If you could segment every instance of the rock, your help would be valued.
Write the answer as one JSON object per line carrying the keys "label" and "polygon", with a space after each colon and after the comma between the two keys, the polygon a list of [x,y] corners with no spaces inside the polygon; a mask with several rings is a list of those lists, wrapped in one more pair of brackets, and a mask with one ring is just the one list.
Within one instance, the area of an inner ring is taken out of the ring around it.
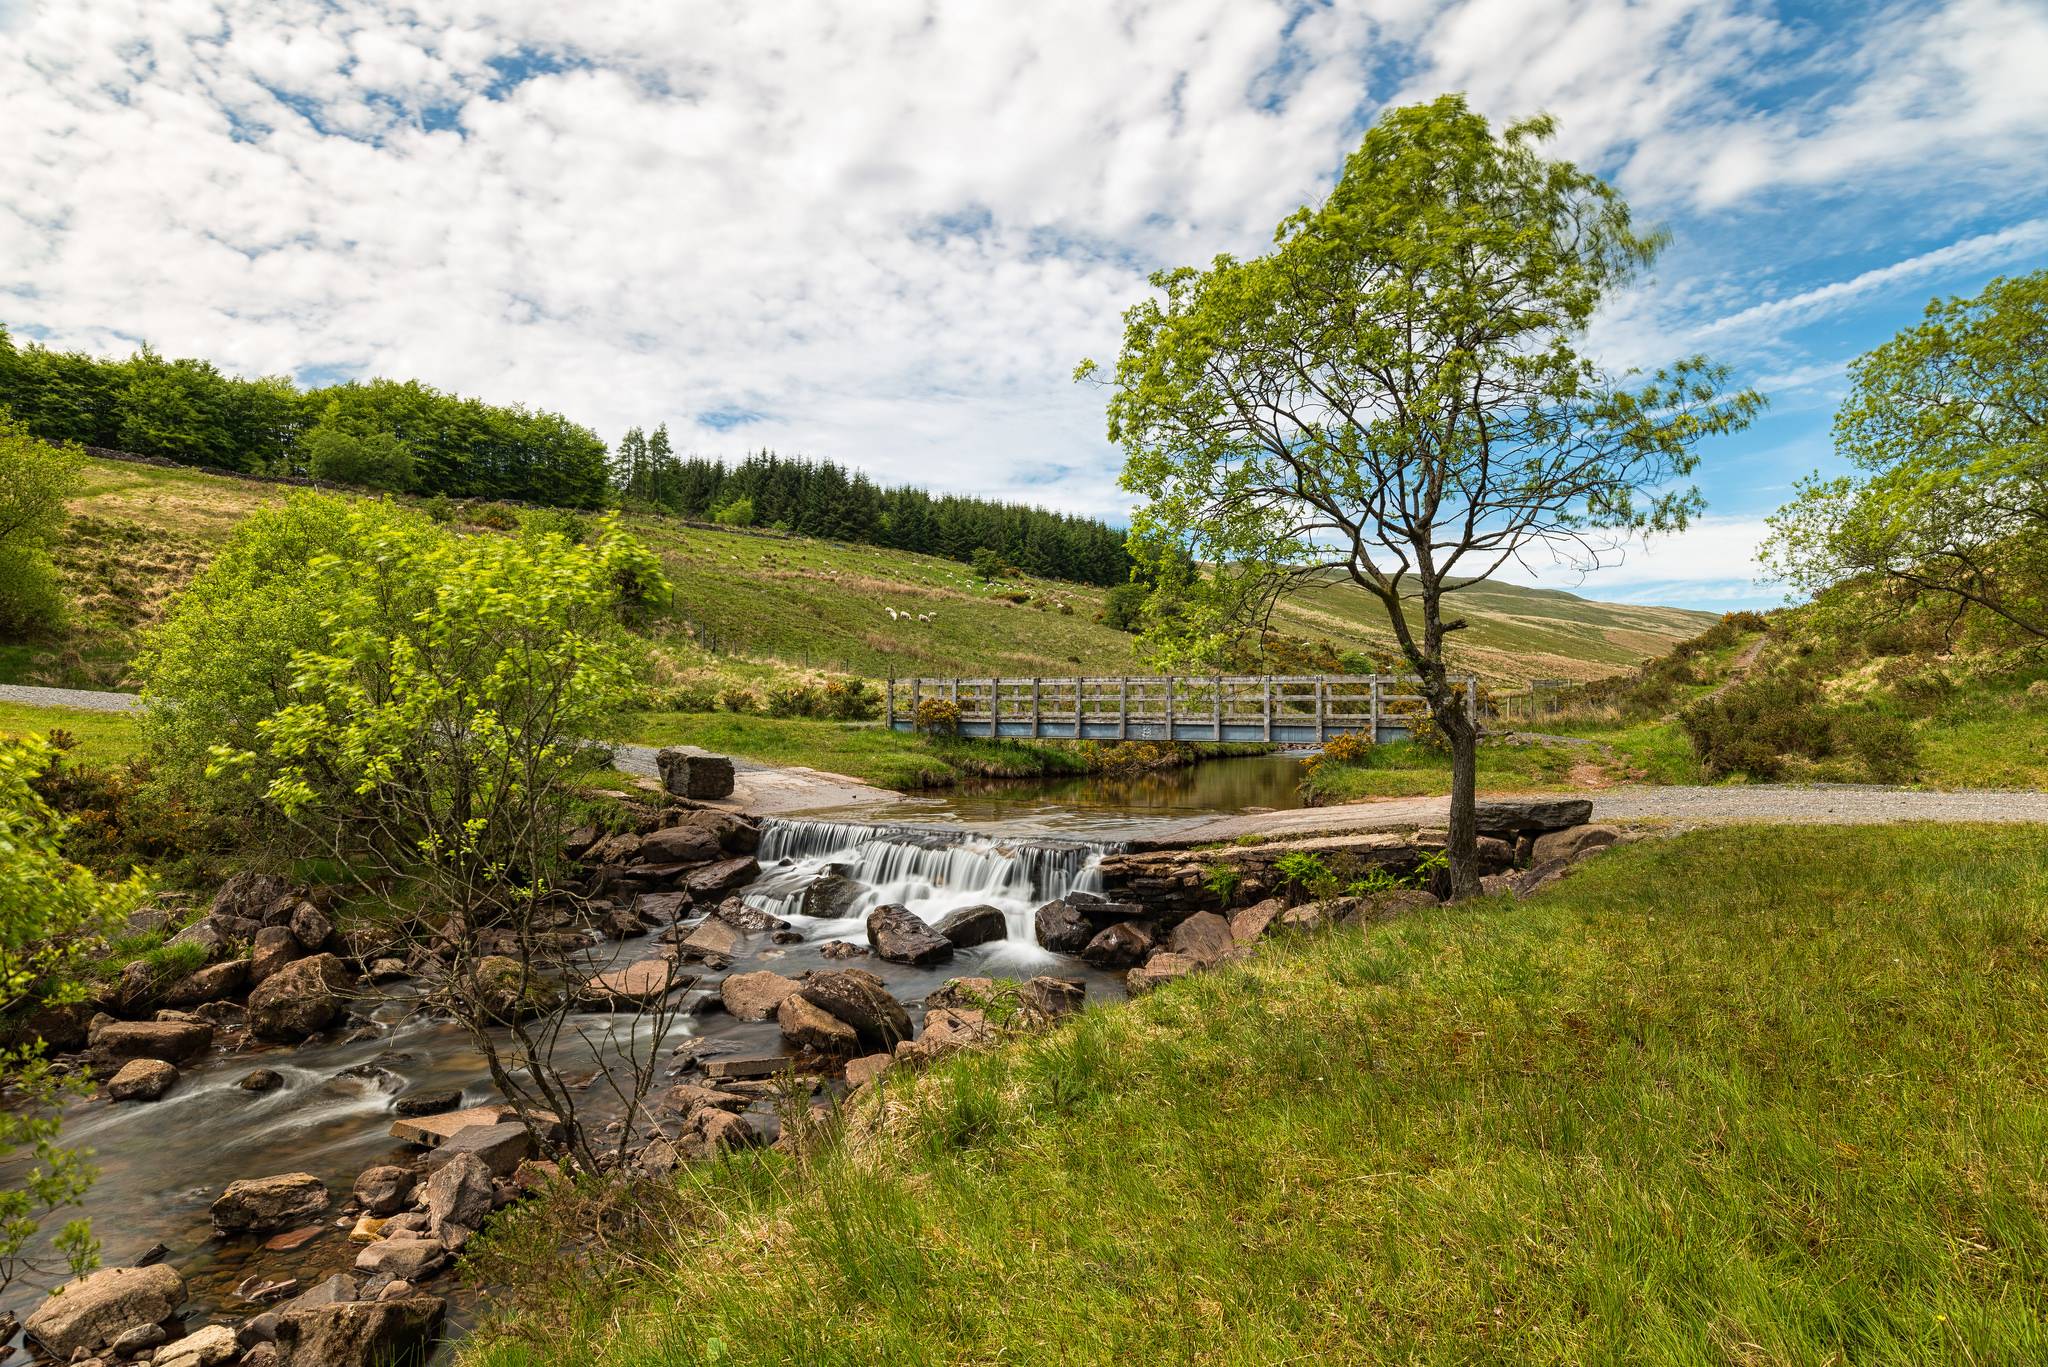
{"label": "rock", "polygon": [[145,1058],[180,1064],[190,1063],[204,1054],[212,1042],[213,1028],[204,1022],[192,1020],[128,1022],[109,1021],[91,1032],[90,1051],[98,1059],[108,1062]]}
{"label": "rock", "polygon": [[854,1027],[799,995],[793,994],[786,997],[778,1004],[776,1016],[784,1039],[799,1047],[831,1054],[850,1054],[857,1051],[861,1043],[860,1034]]}
{"label": "rock", "polygon": [[372,984],[383,985],[404,980],[411,976],[404,960],[395,957],[373,958],[369,963],[365,976]]}
{"label": "rock", "polygon": [[795,980],[775,972],[763,970],[726,976],[720,985],[720,998],[727,1012],[736,1019],[744,1021],[765,1021],[776,1018],[777,1009],[783,1000],[797,991],[801,985]]}
{"label": "rock", "polygon": [[633,916],[648,924],[671,924],[686,913],[690,905],[689,894],[679,891],[636,893],[628,907]]}
{"label": "rock", "polygon": [[621,832],[602,837],[590,846],[579,856],[583,863],[594,865],[611,865],[629,862],[637,856],[642,842],[642,836],[631,832]]}
{"label": "rock", "polygon": [[754,880],[759,875],[760,865],[753,855],[743,855],[717,861],[684,875],[681,885],[697,903],[714,901]]}
{"label": "rock", "polygon": [[493,1125],[516,1118],[516,1109],[510,1105],[500,1102],[481,1105],[457,1111],[401,1118],[394,1121],[389,1131],[392,1136],[403,1141],[430,1147],[437,1146],[470,1126]]}
{"label": "rock", "polygon": [[152,1367],[218,1367],[239,1357],[241,1349],[233,1330],[225,1325],[214,1324],[206,1326],[158,1351],[152,1362]]}
{"label": "rock", "polygon": [[323,953],[294,961],[275,972],[249,995],[248,1008],[251,1031],[262,1039],[298,1041],[332,1024],[343,1013],[345,996],[353,983],[337,956]]}
{"label": "rock", "polygon": [[470,987],[478,1007],[490,1020],[506,1024],[544,1014],[559,1001],[556,989],[514,958],[504,955],[487,955],[476,962],[470,973]]}
{"label": "rock", "polygon": [[886,989],[881,980],[865,970],[853,968],[811,974],[797,995],[854,1028],[861,1042],[875,1048],[893,1049],[897,1041],[911,1037],[911,1026],[907,1012]]}
{"label": "rock", "polygon": [[1512,875],[1501,874],[1484,876],[1480,880],[1480,896],[1512,895],[1514,891],[1514,880]]}
{"label": "rock", "polygon": [[1107,969],[1127,968],[1142,961],[1155,946],[1155,938],[1143,924],[1134,922],[1120,922],[1106,928],[1090,939],[1081,951],[1080,958],[1094,966]]}
{"label": "rock", "polygon": [[1096,935],[1097,928],[1070,899],[1059,899],[1038,908],[1034,915],[1034,933],[1039,944],[1046,949],[1062,953],[1078,953]]}
{"label": "rock", "polygon": [[367,1244],[387,1236],[386,1227],[391,1223],[390,1216],[380,1216],[366,1213],[358,1217],[350,1231],[349,1240],[354,1243]]}
{"label": "rock", "polygon": [[267,926],[258,932],[254,939],[248,965],[248,979],[252,985],[261,985],[281,969],[304,955],[304,950],[287,926]]}
{"label": "rock", "polygon": [[393,1103],[392,1110],[397,1115],[411,1117],[433,1115],[457,1109],[461,1105],[463,1092],[456,1088],[427,1088],[411,1090],[399,1096]]}
{"label": "rock", "polygon": [[728,897],[712,911],[711,916],[746,934],[762,934],[787,929],[790,922],[749,904],[742,897]]}
{"label": "rock", "polygon": [[1478,833],[1485,836],[1510,837],[1525,832],[1539,833],[1564,830],[1591,822],[1592,802],[1588,799],[1519,798],[1483,800],[1476,804]]}
{"label": "rock", "polygon": [[[155,1324],[147,1324],[134,1327],[117,1337],[110,1345],[111,1351],[116,1358],[138,1357],[165,1342],[169,1336],[162,1326]],[[0,1326],[9,1330],[7,1337],[12,1338],[13,1325]]]}
{"label": "rock", "polygon": [[1506,840],[1482,835],[1475,840],[1475,860],[1481,868],[1497,870],[1512,867],[1516,861],[1516,845]]}
{"label": "rock", "polygon": [[678,973],[675,962],[662,958],[650,958],[592,977],[584,986],[582,996],[584,1004],[597,1009],[618,1010],[648,1007],[660,1002],[677,990],[695,981],[694,975]]}
{"label": "rock", "polygon": [[957,948],[967,948],[1006,939],[1008,935],[1007,917],[1000,909],[987,904],[954,909],[932,928]]}
{"label": "rock", "polygon": [[459,1153],[427,1178],[421,1192],[421,1200],[428,1217],[428,1231],[438,1238],[451,1226],[460,1227],[464,1238],[482,1228],[493,1208],[493,1168],[475,1153]]}
{"label": "rock", "polygon": [[427,1165],[430,1169],[438,1169],[460,1157],[473,1157],[481,1161],[493,1175],[508,1178],[533,1151],[533,1137],[525,1125],[512,1119],[493,1124],[466,1126],[449,1137],[428,1156]]}
{"label": "rock", "polygon": [[918,917],[900,905],[884,905],[871,912],[866,921],[868,941],[880,957],[887,961],[914,966],[927,966],[951,959],[955,951],[953,944]]}
{"label": "rock", "polygon": [[731,759],[723,757],[692,754],[676,748],[665,748],[657,753],[656,762],[664,790],[675,796],[699,800],[715,800],[729,797],[734,790],[734,768]]}
{"label": "rock", "polygon": [[185,1300],[184,1280],[170,1267],[159,1264],[147,1267],[102,1269],[68,1281],[49,1297],[23,1324],[29,1337],[60,1362],[82,1350],[107,1344],[139,1326],[158,1324],[170,1318]]}
{"label": "rock", "polygon": [[356,1258],[353,1266],[358,1273],[395,1278],[416,1284],[429,1278],[447,1265],[451,1257],[450,1247],[438,1239],[408,1237],[379,1240],[363,1248]]}
{"label": "rock", "polygon": [[1284,901],[1278,898],[1269,898],[1251,907],[1234,912],[1228,920],[1233,942],[1239,946],[1249,945],[1262,936],[1273,921],[1286,909]]}
{"label": "rock", "polygon": [[107,1095],[116,1102],[153,1102],[162,1098],[180,1079],[179,1070],[172,1064],[157,1059],[131,1059],[120,1068],[107,1083]]}
{"label": "rock", "polygon": [[1085,1001],[1085,982],[1080,979],[1070,979],[1041,975],[1026,981],[1019,989],[1019,1007],[1029,1024],[1041,1025],[1081,1009]]}
{"label": "rock", "polygon": [[1357,906],[1345,917],[1347,921],[1368,922],[1386,920],[1407,912],[1438,906],[1440,900],[1432,893],[1423,889],[1406,888],[1389,890],[1372,894],[1358,899]]}
{"label": "rock", "polygon": [[416,1179],[408,1168],[387,1164],[370,1167],[359,1174],[353,1186],[353,1197],[371,1216],[386,1217],[397,1213],[405,1207],[414,1189]]}
{"label": "rock", "polygon": [[1574,862],[1595,850],[1617,843],[1622,836],[1619,828],[1609,825],[1591,824],[1543,834],[1534,839],[1530,857],[1532,867],[1558,859]]}
{"label": "rock", "polygon": [[1199,966],[1193,959],[1185,955],[1171,952],[1162,952],[1152,955],[1142,966],[1132,969],[1126,976],[1126,988],[1134,995],[1139,995],[1160,985],[1188,975],[1196,971]]}
{"label": "rock", "polygon": [[276,1070],[265,1068],[258,1068],[244,1075],[236,1084],[242,1090],[257,1093],[266,1093],[277,1089],[284,1085],[284,1076]]}
{"label": "rock", "polygon": [[327,916],[310,902],[301,902],[292,913],[289,924],[293,936],[307,953],[316,953],[326,947],[334,932],[333,922]]}
{"label": "rock", "polygon": [[705,864],[719,859],[722,853],[716,835],[694,826],[679,825],[650,833],[639,840],[633,858],[635,862],[670,864]]}
{"label": "rock", "polygon": [[323,1224],[311,1224],[278,1234],[264,1241],[262,1246],[265,1252],[291,1252],[306,1246],[326,1233],[328,1227]]}
{"label": "rock", "polygon": [[263,921],[272,905],[290,897],[291,889],[284,879],[270,874],[247,871],[232,875],[217,891],[209,909],[214,914]]}
{"label": "rock", "polygon": [[850,1060],[846,1066],[845,1077],[850,1090],[858,1090],[871,1084],[882,1076],[893,1062],[892,1054],[877,1053]]}
{"label": "rock", "polygon": [[853,914],[853,909],[866,891],[862,884],[842,874],[828,873],[815,880],[804,892],[800,909],[804,915],[826,920],[843,919]]}
{"label": "rock", "polygon": [[949,979],[924,997],[923,1005],[927,1008],[951,1007],[973,1009],[984,1009],[995,999],[997,992],[995,980],[986,977],[970,976]]}
{"label": "rock", "polygon": [[295,1310],[308,1310],[339,1303],[359,1300],[361,1292],[357,1280],[345,1273],[335,1273],[277,1308],[275,1312],[279,1319]]}
{"label": "rock", "polygon": [[820,949],[821,956],[829,960],[841,961],[870,956],[871,951],[868,947],[841,940],[833,940],[825,943]]}
{"label": "rock", "polygon": [[957,1008],[940,1008],[926,1013],[923,1032],[917,1042],[921,1054],[927,1062],[964,1049],[983,1047],[995,1042],[997,1038],[994,1028],[988,1024],[983,1011]]}
{"label": "rock", "polygon": [[374,1367],[419,1361],[432,1341],[445,1311],[445,1303],[438,1297],[416,1296],[387,1301],[349,1301],[286,1310],[279,1316],[278,1343],[291,1367]]}
{"label": "rock", "polygon": [[329,1200],[328,1190],[318,1178],[309,1173],[298,1172],[232,1182],[210,1208],[210,1213],[215,1233],[220,1236],[248,1233],[266,1233],[287,1229],[325,1210]]}
{"label": "rock", "polygon": [[250,965],[248,960],[233,959],[199,969],[174,983],[163,994],[162,1002],[171,1007],[188,1008],[234,996],[243,991],[249,981]]}
{"label": "rock", "polygon": [[746,936],[729,923],[714,915],[706,917],[678,943],[678,953],[685,958],[695,958],[729,960],[742,951],[746,942]]}
{"label": "rock", "polygon": [[513,1177],[514,1188],[521,1194],[529,1196],[541,1194],[561,1179],[561,1171],[558,1164],[549,1160],[527,1160],[520,1164]]}
{"label": "rock", "polygon": [[0,1043],[10,1048],[41,1039],[49,1053],[75,1052],[86,1047],[94,1008],[87,1002],[48,1003],[35,1004],[14,1028],[0,1028]]}
{"label": "rock", "polygon": [[1216,913],[1201,912],[1187,918],[1174,927],[1168,938],[1167,949],[1185,956],[1201,966],[1211,966],[1230,955],[1237,947],[1229,921]]}
{"label": "rock", "polygon": [[207,961],[218,959],[227,951],[229,940],[214,917],[208,916],[200,919],[182,929],[165,943],[170,946],[197,946],[202,950]]}
{"label": "rock", "polygon": [[1518,898],[1528,897],[1562,879],[1571,867],[1570,862],[1560,858],[1537,864],[1512,876],[1513,891]]}
{"label": "rock", "polygon": [[1270,926],[1269,931],[1304,932],[1318,930],[1337,923],[1353,908],[1350,899],[1337,898],[1319,902],[1312,902],[1286,909]]}

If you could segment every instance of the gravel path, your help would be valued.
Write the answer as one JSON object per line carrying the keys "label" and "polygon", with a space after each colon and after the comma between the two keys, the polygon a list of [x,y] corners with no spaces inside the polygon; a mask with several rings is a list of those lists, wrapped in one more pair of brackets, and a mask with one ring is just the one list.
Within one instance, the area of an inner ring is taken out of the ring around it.
{"label": "gravel path", "polygon": [[0,684],[0,701],[18,702],[34,706],[55,707],[59,706],[99,712],[124,712],[136,709],[140,704],[139,697],[134,694]]}

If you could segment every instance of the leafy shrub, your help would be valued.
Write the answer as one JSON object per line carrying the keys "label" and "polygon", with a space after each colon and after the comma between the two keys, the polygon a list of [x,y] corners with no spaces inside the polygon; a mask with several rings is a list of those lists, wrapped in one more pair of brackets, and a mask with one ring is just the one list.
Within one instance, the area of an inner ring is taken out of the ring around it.
{"label": "leafy shrub", "polygon": [[1833,717],[1818,702],[1811,686],[1785,676],[1768,675],[1749,680],[1682,710],[1679,721],[1708,775],[1719,777],[1740,773],[1755,778],[1777,778],[1784,772],[1782,756],[1797,755],[1819,760],[1834,750]]}
{"label": "leafy shrub", "polygon": [[499,531],[511,531],[517,529],[520,519],[520,510],[510,505],[497,502],[488,502],[471,505],[464,511],[464,520],[471,525]]}
{"label": "leafy shrub", "polygon": [[553,508],[522,509],[518,514],[519,529],[523,535],[539,536],[556,535],[571,544],[582,544],[593,530],[590,518],[565,509]]}
{"label": "leafy shrub", "polygon": [[455,518],[457,511],[457,504],[445,494],[436,494],[420,503],[420,509],[434,522],[445,525],[451,523]]}
{"label": "leafy shrub", "polygon": [[1009,568],[1005,563],[1000,553],[991,548],[985,546],[974,549],[970,557],[970,564],[973,574],[978,578],[985,581],[992,581],[1004,577]]}
{"label": "leafy shrub", "polygon": [[720,703],[726,711],[737,714],[746,714],[760,711],[761,700],[753,690],[741,687],[729,687],[720,694]]}
{"label": "leafy shrub", "polygon": [[1032,595],[1026,590],[1005,590],[992,595],[997,599],[1019,605],[1029,604],[1032,600]]}
{"label": "leafy shrub", "polygon": [[1231,864],[1219,864],[1208,867],[1203,878],[1203,886],[1217,898],[1220,907],[1228,908],[1242,883],[1243,875],[1241,870]]}
{"label": "leafy shrub", "polygon": [[771,716],[783,718],[806,718],[820,715],[823,704],[823,693],[815,686],[800,683],[782,685],[769,689],[765,708]]}
{"label": "leafy shrub", "polygon": [[66,502],[81,485],[82,458],[76,450],[39,441],[0,408],[0,631],[18,635],[56,628],[64,618],[64,597],[49,553],[67,518]]}
{"label": "leafy shrub", "polygon": [[685,683],[662,692],[653,701],[653,710],[699,713],[714,712],[719,708],[720,694],[712,685],[698,683]]}
{"label": "leafy shrub", "polygon": [[721,525],[739,527],[753,527],[757,520],[755,504],[750,497],[738,497],[712,510],[712,520]]}
{"label": "leafy shrub", "polygon": [[824,684],[821,691],[823,706],[821,715],[831,719],[849,721],[873,719],[881,714],[883,703],[880,693],[869,683],[859,680],[830,680]]}
{"label": "leafy shrub", "polygon": [[1375,750],[1375,739],[1369,732],[1347,732],[1332,737],[1322,745],[1320,751],[1305,758],[1302,762],[1304,776],[1311,775],[1324,764],[1344,765],[1364,762],[1372,758]]}
{"label": "leafy shrub", "polygon": [[914,715],[914,726],[917,731],[931,735],[951,736],[958,733],[961,713],[957,704],[947,699],[937,698],[924,698],[919,700]]}
{"label": "leafy shrub", "polygon": [[1855,755],[1871,780],[1882,783],[1906,783],[1917,777],[1921,754],[1919,738],[1906,720],[1873,710],[1865,709],[1839,713],[1835,719],[1834,744],[1838,750],[1845,749]]}
{"label": "leafy shrub", "polygon": [[414,453],[404,441],[390,432],[375,430],[358,433],[334,424],[332,411],[328,417],[308,431],[302,439],[309,473],[317,481],[396,492],[411,490],[415,481]]}
{"label": "leafy shrub", "polygon": [[1112,629],[1136,634],[1143,628],[1143,611],[1150,592],[1148,585],[1132,582],[1113,587],[1106,596],[1101,620]]}

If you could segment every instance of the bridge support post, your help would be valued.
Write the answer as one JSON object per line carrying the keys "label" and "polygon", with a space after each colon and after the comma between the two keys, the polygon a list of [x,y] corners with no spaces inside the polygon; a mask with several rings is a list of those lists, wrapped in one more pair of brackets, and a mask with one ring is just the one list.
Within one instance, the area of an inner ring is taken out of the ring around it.
{"label": "bridge support post", "polygon": [[1129,677],[1119,677],[1119,717],[1118,736],[1120,741],[1129,739]]}
{"label": "bridge support post", "polygon": [[1326,702],[1326,681],[1324,676],[1316,676],[1314,683],[1315,687],[1314,708],[1318,745],[1327,740]]}
{"label": "bridge support post", "polygon": [[1037,677],[1033,677],[1030,683],[1031,733],[1034,739],[1042,737],[1041,706],[1041,680]]}
{"label": "bridge support post", "polygon": [[1382,712],[1382,682],[1380,676],[1375,673],[1370,680],[1369,717],[1373,744],[1379,744]]}
{"label": "bridge support post", "polygon": [[1083,739],[1084,687],[1084,680],[1077,677],[1074,681],[1074,694],[1075,710],[1073,735],[1076,740]]}
{"label": "bridge support post", "polygon": [[915,731],[918,723],[918,715],[921,704],[921,689],[922,679],[914,676],[911,682],[911,710],[912,730]]}
{"label": "bridge support post", "polygon": [[1165,739],[1171,741],[1175,739],[1174,730],[1174,680],[1169,676],[1164,681],[1164,713]]}
{"label": "bridge support post", "polygon": [[1000,679],[992,677],[989,681],[989,737],[993,740],[999,738],[999,707],[998,702]]}
{"label": "bridge support post", "polygon": [[895,723],[895,680],[893,674],[887,678],[885,697],[885,707],[886,727],[893,731]]}
{"label": "bridge support post", "polygon": [[1263,721],[1264,739],[1269,745],[1272,739],[1274,699],[1271,676],[1266,676],[1263,681]]}
{"label": "bridge support post", "polygon": [[1212,706],[1212,713],[1214,740],[1217,744],[1223,741],[1223,681],[1221,676],[1216,676],[1213,681]]}

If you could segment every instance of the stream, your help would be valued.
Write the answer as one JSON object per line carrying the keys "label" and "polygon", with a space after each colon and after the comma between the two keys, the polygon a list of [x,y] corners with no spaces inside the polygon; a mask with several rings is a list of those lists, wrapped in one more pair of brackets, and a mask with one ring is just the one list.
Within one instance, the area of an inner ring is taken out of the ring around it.
{"label": "stream", "polygon": [[[90,1150],[101,1175],[85,1203],[107,1267],[131,1264],[158,1243],[187,1282],[187,1326],[258,1311],[235,1291],[246,1277],[295,1277],[305,1286],[351,1266],[357,1251],[337,1213],[359,1171],[409,1152],[388,1134],[395,1097],[420,1088],[461,1088],[465,1107],[498,1100],[481,1059],[457,1025],[414,1012],[405,983],[358,1009],[358,1021],[301,1044],[213,1054],[188,1069],[170,1094],[156,1103],[81,1102],[68,1110],[61,1143]],[[1299,805],[1295,758],[1261,755],[1130,777],[987,786],[859,810],[763,821],[759,878],[741,892],[751,904],[788,920],[802,940],[777,946],[758,936],[728,972],[771,968],[786,975],[840,967],[821,952],[833,939],[865,944],[865,915],[877,905],[900,903],[931,923],[955,908],[990,903],[1006,915],[1008,939],[959,951],[951,962],[925,970],[862,957],[854,964],[879,976],[919,1021],[923,996],[950,977],[1053,974],[1086,980],[1090,1001],[1122,997],[1122,978],[1038,947],[1031,924],[1036,908],[1068,892],[1100,890],[1100,856],[1149,828],[1213,812]],[[232,1180],[308,1171],[326,1182],[334,1199],[321,1234],[293,1252],[264,1252],[260,1238],[216,1240],[208,1207]],[[702,1039],[706,1054],[785,1053],[777,1024],[740,1022],[716,1007],[719,973],[705,973],[705,983],[691,990],[663,1048]],[[558,1066],[571,1074],[597,1056],[607,1031],[633,1028],[633,1015],[592,1014],[575,1017],[576,1039]],[[804,890],[828,874],[853,879],[858,894],[833,918],[805,916]],[[600,946],[604,969],[660,955],[658,932]],[[0,1308],[26,1318],[43,1293],[19,1283],[0,1298]],[[286,1081],[272,1092],[245,1092],[237,1082],[257,1067],[275,1069]],[[452,1325],[462,1323],[463,1306],[451,1301]]]}

